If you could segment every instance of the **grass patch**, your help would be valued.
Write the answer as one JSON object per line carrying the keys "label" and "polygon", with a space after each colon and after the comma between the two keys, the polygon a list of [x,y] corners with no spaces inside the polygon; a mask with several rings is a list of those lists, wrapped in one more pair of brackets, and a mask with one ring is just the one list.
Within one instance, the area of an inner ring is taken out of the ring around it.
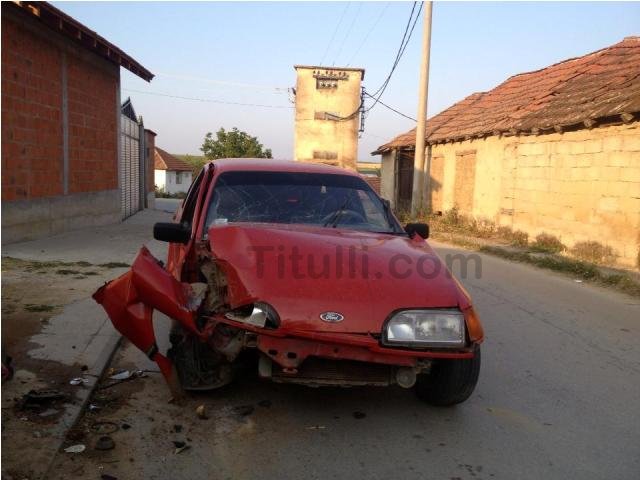
{"label": "grass patch", "polygon": [[536,237],[535,241],[531,243],[530,247],[532,251],[544,253],[559,253],[565,250],[566,246],[556,237],[552,235],[546,233],[542,233],[537,236]]}
{"label": "grass patch", "polygon": [[104,268],[114,269],[115,268],[128,268],[130,265],[126,263],[122,262],[110,262],[106,263],[100,264],[97,266]]}
{"label": "grass patch", "polygon": [[82,272],[76,270],[66,269],[60,269],[56,271],[56,274],[63,275],[75,275],[82,274]]}
{"label": "grass patch", "polygon": [[623,273],[607,274],[594,265],[586,262],[547,255],[540,256],[523,251],[511,252],[499,247],[491,246],[481,246],[478,250],[484,253],[488,253],[509,260],[530,264],[535,266],[578,277],[581,279],[605,286],[612,287],[627,294],[640,297],[640,284],[630,276]]}
{"label": "grass patch", "polygon": [[51,305],[41,304],[28,304],[24,306],[24,309],[30,312],[52,312],[55,307]]}

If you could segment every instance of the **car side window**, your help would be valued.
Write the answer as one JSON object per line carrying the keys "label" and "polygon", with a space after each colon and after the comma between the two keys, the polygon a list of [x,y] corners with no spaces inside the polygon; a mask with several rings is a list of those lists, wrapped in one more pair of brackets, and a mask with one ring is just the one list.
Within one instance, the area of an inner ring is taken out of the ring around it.
{"label": "car side window", "polygon": [[201,183],[204,175],[204,169],[203,169],[190,187],[186,197],[184,201],[182,213],[179,220],[181,224],[190,227],[192,226],[193,218],[200,188]]}

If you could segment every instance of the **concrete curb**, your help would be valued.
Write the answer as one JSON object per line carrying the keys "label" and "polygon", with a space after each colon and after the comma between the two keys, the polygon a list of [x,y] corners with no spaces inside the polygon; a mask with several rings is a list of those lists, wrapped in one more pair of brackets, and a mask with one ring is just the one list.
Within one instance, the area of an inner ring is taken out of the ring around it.
{"label": "concrete curb", "polygon": [[100,378],[102,377],[121,343],[122,337],[119,333],[114,331],[101,350],[98,354],[94,363],[87,373],[91,375],[89,385],[78,390],[76,398],[78,402],[73,404],[68,408],[60,419],[60,422],[66,427],[60,436],[56,448],[52,450],[52,455],[43,474],[42,478],[48,478],[51,470],[52,469],[64,443],[68,432],[75,427],[79,420],[82,416],[89,400],[99,383]]}

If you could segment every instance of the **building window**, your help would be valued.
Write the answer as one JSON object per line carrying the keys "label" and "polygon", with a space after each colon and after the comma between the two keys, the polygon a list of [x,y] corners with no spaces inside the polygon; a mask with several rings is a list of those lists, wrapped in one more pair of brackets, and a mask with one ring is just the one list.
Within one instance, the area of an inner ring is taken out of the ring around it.
{"label": "building window", "polygon": [[334,160],[338,158],[338,156],[337,152],[327,151],[313,151],[313,158],[315,159],[330,160]]}
{"label": "building window", "polygon": [[177,172],[175,173],[176,179],[176,184],[180,184],[182,183],[182,179],[181,172]]}

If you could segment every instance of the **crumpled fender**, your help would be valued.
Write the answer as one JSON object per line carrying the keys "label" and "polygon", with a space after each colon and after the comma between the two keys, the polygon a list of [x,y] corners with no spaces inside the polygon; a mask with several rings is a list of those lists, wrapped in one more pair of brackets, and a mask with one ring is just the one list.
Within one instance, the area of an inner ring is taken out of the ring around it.
{"label": "crumpled fender", "polygon": [[181,283],[168,273],[146,247],[142,247],[133,263],[130,271],[100,287],[92,296],[96,302],[102,305],[116,329],[159,366],[171,389],[175,394],[177,386],[172,364],[167,357],[159,353],[152,323],[153,310],[155,309],[178,321],[188,330],[199,335],[195,322],[196,314],[200,301],[189,283]]}

